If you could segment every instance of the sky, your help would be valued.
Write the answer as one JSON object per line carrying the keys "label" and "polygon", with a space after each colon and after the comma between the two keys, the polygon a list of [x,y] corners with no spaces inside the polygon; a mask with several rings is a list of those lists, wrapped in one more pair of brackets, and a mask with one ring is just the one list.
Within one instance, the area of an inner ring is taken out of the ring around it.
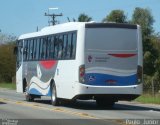
{"label": "sky", "polygon": [[131,19],[133,12],[136,7],[146,8],[150,9],[155,21],[154,25],[153,26],[156,32],[160,32],[160,0],[1,0],[0,3],[0,29],[1,33],[17,36],[17,37],[22,34],[31,32],[35,32],[38,25],[39,29],[40,29],[48,25],[48,18],[44,16],[44,12],[48,12],[48,8],[57,7],[60,9],[56,10],[50,10],[50,13],[57,13],[55,14],[63,13],[63,17],[58,17],[57,19],[61,22],[59,23],[63,23],[67,22],[67,17],[69,17],[71,21],[73,18],[77,19],[79,15],[79,14],[84,13],[88,15],[93,18],[93,20],[97,22],[101,22],[104,17],[109,14],[112,10],[119,9],[124,10],[125,14],[127,15],[128,19]]}

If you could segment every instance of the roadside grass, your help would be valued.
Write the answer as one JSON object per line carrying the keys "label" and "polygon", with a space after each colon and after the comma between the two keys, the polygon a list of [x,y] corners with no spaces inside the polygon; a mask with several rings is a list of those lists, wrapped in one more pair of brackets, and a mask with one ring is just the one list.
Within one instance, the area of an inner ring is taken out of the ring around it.
{"label": "roadside grass", "polygon": [[16,84],[14,83],[0,83],[0,88],[5,88],[15,90],[16,88]]}
{"label": "roadside grass", "polygon": [[156,94],[155,96],[148,94],[143,94],[143,95],[139,97],[136,99],[134,100],[141,103],[145,103],[156,104],[160,104],[160,94]]}

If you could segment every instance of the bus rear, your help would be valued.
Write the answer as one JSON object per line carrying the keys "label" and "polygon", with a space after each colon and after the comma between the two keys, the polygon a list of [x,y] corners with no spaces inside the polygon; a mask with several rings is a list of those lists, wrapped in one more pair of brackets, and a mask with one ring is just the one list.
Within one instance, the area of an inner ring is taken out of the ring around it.
{"label": "bus rear", "polygon": [[[85,66],[84,64],[85,71],[85,75],[83,76],[84,80],[79,79],[81,83],[83,83],[82,91],[86,94],[93,96],[97,100],[104,100],[108,98],[115,101],[122,100],[131,100],[139,96],[142,92],[142,43],[141,36],[140,27],[136,25],[120,24],[110,23],[102,24],[93,23],[89,24],[86,24],[85,29]],[[88,89],[84,88],[88,86]]]}

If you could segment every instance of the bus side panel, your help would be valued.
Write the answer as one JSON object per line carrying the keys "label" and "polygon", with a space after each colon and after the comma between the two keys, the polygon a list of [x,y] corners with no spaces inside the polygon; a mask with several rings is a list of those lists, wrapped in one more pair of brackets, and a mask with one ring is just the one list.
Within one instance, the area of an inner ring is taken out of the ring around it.
{"label": "bus side panel", "polygon": [[20,93],[23,93],[23,88],[22,75],[22,64],[16,72],[16,91]]}
{"label": "bus side panel", "polygon": [[68,60],[62,61],[64,60],[60,61],[59,60],[57,67],[54,79],[55,81],[57,92],[57,97],[61,98],[70,99],[74,96],[74,86],[76,80],[77,82],[78,77],[77,73],[78,75],[77,62],[74,60]]}
{"label": "bus side panel", "polygon": [[28,91],[30,94],[41,95],[49,96],[51,95],[50,86],[51,80],[53,80],[55,75],[56,70],[58,61],[52,60],[50,61],[39,61],[25,62],[24,65],[23,78],[26,78],[28,85]]}
{"label": "bus side panel", "polygon": [[80,26],[78,30],[77,31],[77,37],[76,54],[76,58],[71,60],[60,60],[58,64],[57,69],[55,76],[55,80],[57,87],[57,95],[59,98],[72,99],[75,95],[76,97],[77,91],[76,86],[80,84],[79,81],[79,67],[84,64],[84,40],[85,30],[84,26]]}
{"label": "bus side panel", "polygon": [[23,93],[23,82],[22,78],[23,66],[23,53],[22,48],[23,44],[23,40],[19,40],[18,42],[17,40],[17,53],[16,68],[16,91],[20,93]]}

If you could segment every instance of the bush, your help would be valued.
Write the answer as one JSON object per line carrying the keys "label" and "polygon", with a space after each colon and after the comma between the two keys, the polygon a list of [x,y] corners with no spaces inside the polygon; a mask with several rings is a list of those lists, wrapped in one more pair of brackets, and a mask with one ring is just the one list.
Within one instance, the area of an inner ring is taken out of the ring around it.
{"label": "bush", "polygon": [[16,58],[14,54],[13,55],[14,45],[16,44],[7,44],[5,45],[0,45],[0,82],[12,82],[12,77],[16,76],[15,75],[16,62]]}

